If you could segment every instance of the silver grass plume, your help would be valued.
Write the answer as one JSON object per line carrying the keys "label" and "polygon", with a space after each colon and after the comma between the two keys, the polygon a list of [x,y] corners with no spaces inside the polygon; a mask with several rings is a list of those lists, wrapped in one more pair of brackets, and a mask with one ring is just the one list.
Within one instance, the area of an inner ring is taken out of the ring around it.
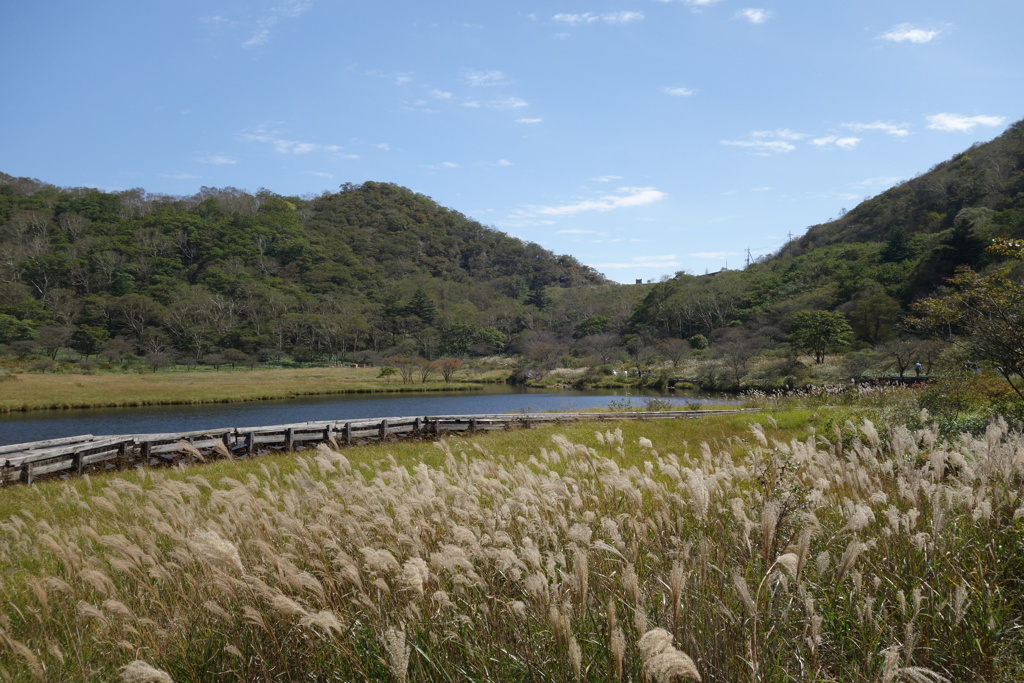
{"label": "silver grass plume", "polygon": [[687,655],[672,645],[672,635],[663,628],[655,628],[645,633],[640,639],[638,644],[643,664],[643,672],[645,679],[657,683],[670,683],[674,680],[685,679],[700,681],[701,677],[692,659]]}

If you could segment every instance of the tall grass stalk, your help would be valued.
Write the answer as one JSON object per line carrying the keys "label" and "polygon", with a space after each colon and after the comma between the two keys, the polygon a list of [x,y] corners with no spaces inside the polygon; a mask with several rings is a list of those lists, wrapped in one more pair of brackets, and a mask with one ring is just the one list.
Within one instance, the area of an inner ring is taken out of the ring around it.
{"label": "tall grass stalk", "polygon": [[9,491],[21,506],[0,522],[0,680],[250,680],[863,681],[1021,680],[1024,651],[1021,575],[1024,571],[1024,438],[998,421],[982,436],[942,440],[934,427],[881,429],[867,421],[842,427],[842,439],[792,431],[781,417],[699,442],[680,438],[681,427],[657,423],[567,427],[542,444],[516,450],[511,440],[455,438],[430,444],[382,444],[373,458],[324,448],[283,459],[225,462],[184,471],[154,470]]}

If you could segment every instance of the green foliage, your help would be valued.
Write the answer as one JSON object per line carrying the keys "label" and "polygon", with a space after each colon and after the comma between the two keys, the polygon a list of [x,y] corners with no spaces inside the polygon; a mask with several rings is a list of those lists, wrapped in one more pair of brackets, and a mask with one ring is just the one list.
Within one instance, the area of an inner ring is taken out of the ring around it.
{"label": "green foliage", "polygon": [[842,313],[830,311],[801,311],[794,316],[793,329],[789,340],[798,348],[814,355],[816,363],[822,363],[826,353],[846,347],[852,342],[852,330]]}
{"label": "green foliage", "polygon": [[501,350],[508,336],[534,324],[523,301],[523,283],[530,282],[530,304],[547,309],[556,290],[604,283],[602,276],[568,256],[558,256],[482,225],[395,184],[367,182],[313,198],[282,197],[262,189],[254,195],[236,188],[203,188],[193,197],[152,196],[138,189],[122,193],[56,188],[26,179],[0,175],[0,251],[14,267],[0,289],[0,343],[26,341],[44,327],[78,326],[81,352],[92,355],[85,326],[104,328],[109,338],[123,336],[141,357],[151,352],[176,354],[193,362],[211,353],[220,358],[229,348],[249,355],[264,351],[279,358],[289,355],[308,360],[333,360],[356,349],[377,351],[412,341],[434,358],[446,320],[459,319],[467,327],[450,330],[447,342],[452,353]]}
{"label": "green foliage", "polygon": [[946,331],[951,330],[959,335],[959,343],[967,355],[976,359],[990,362],[1017,395],[1024,401],[1024,304],[1024,284],[1014,277],[1012,267],[1004,267],[986,275],[979,274],[968,268],[962,268],[950,282],[954,289],[950,293],[920,301],[917,308],[921,316],[914,321],[917,326],[927,329]]}
{"label": "green foliage", "polygon": [[575,325],[573,338],[580,338],[596,334],[600,334],[606,332],[612,328],[612,321],[610,317],[603,315],[591,315],[586,318]]}

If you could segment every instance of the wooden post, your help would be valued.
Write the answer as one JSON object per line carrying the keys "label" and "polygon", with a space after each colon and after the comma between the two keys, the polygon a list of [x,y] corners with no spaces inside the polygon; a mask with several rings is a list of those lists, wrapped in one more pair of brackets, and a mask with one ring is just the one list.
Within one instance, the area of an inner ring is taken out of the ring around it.
{"label": "wooden post", "polygon": [[285,431],[285,444],[286,450],[290,452],[294,450],[294,428],[287,428]]}
{"label": "wooden post", "polygon": [[26,463],[22,468],[22,478],[23,482],[27,485],[31,485],[34,479],[31,465]]}
{"label": "wooden post", "polygon": [[346,446],[351,446],[353,440],[352,431],[352,427],[350,422],[346,422],[344,428],[344,438]]}
{"label": "wooden post", "polygon": [[471,433],[477,431],[477,418],[474,416],[469,419],[469,430]]}
{"label": "wooden post", "polygon": [[141,454],[144,465],[148,465],[151,455],[152,444],[148,441],[144,441],[141,445]]}
{"label": "wooden post", "polygon": [[331,427],[332,426],[328,425],[324,427],[322,438],[322,441],[327,444],[331,443]]}
{"label": "wooden post", "polygon": [[81,452],[75,452],[72,459],[73,467],[76,473],[80,475],[83,470],[83,457]]}
{"label": "wooden post", "polygon": [[254,455],[255,451],[255,436],[253,432],[247,432],[245,435],[245,449],[247,455]]}
{"label": "wooden post", "polygon": [[416,417],[414,421],[414,432],[418,434],[422,429],[422,421],[420,417]]}
{"label": "wooden post", "polygon": [[382,441],[386,441],[388,432],[388,423],[387,419],[383,419],[381,422],[379,433],[380,438]]}

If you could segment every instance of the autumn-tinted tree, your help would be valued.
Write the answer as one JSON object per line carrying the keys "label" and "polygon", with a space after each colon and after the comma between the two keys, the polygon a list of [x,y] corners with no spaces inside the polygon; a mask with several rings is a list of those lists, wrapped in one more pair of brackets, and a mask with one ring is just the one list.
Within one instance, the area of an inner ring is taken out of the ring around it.
{"label": "autumn-tinted tree", "polygon": [[[914,321],[918,326],[940,332],[952,331],[956,335],[955,341],[977,359],[990,362],[1018,396],[1024,401],[1024,284],[1013,268],[1008,265],[984,276],[968,268],[961,268],[950,282],[954,290],[948,294],[923,300],[916,306],[920,316]],[[1020,244],[1003,244],[995,248],[1019,258],[1024,252]]]}

